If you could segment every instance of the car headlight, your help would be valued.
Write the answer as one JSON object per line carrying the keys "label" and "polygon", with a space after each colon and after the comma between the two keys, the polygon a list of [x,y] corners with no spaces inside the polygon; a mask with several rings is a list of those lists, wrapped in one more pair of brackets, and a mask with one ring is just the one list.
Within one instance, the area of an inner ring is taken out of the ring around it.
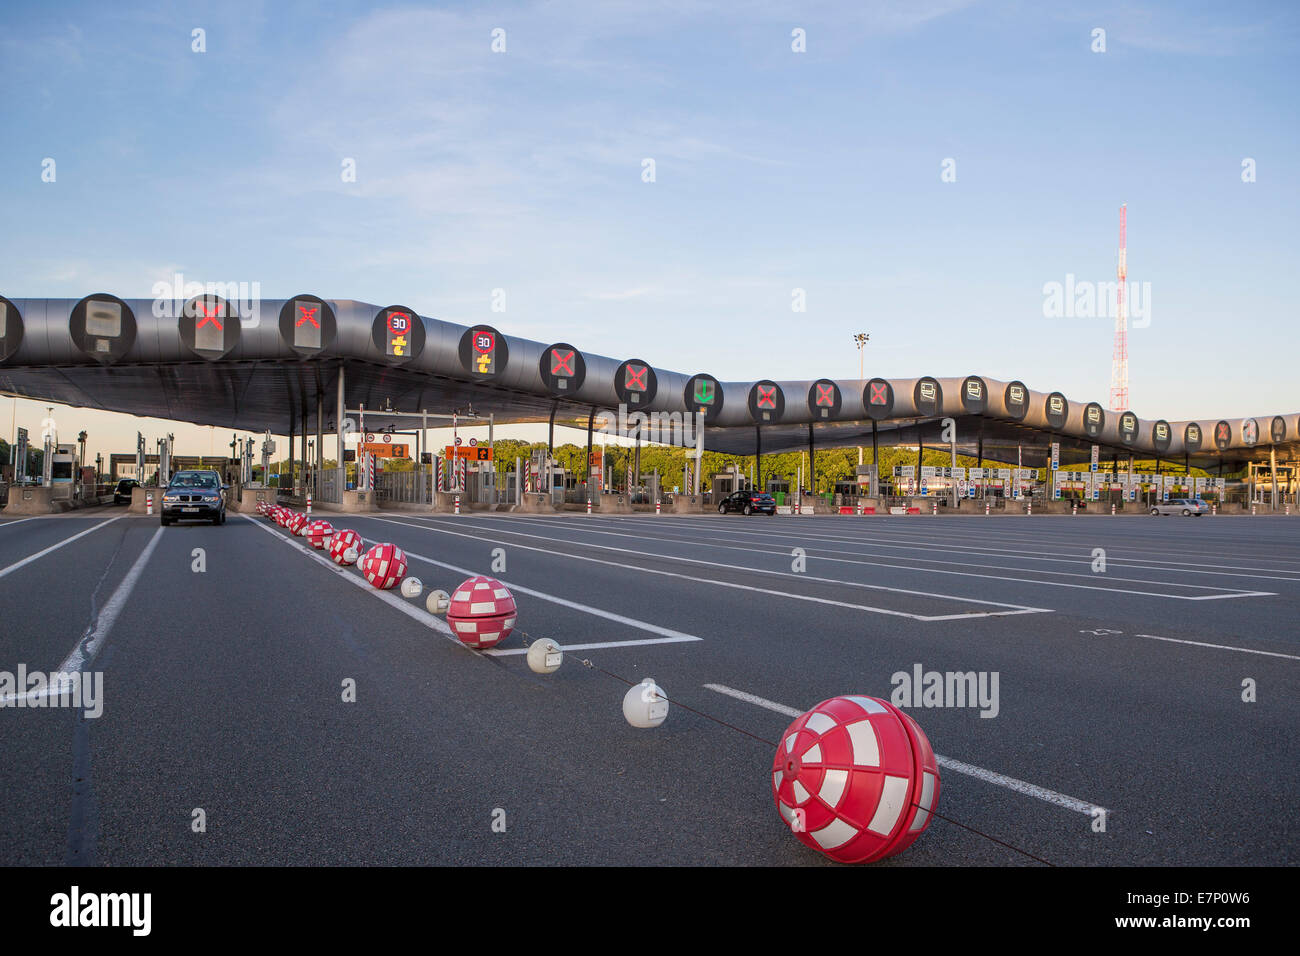
{"label": "car headlight", "polygon": [[179,500],[177,495],[163,495],[163,502],[175,502]]}

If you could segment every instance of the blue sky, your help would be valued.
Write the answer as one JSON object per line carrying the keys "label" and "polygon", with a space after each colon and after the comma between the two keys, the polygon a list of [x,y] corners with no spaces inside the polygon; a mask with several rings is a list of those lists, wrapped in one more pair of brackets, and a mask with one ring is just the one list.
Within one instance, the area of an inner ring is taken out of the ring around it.
{"label": "blue sky", "polygon": [[[1300,14],[1293,3],[716,3],[700,0],[647,4],[615,1],[396,5],[265,3],[9,6],[0,17],[0,202],[0,294],[78,297],[94,290],[146,297],[157,280],[257,281],[268,298],[301,292],[408,305],[447,321],[492,323],[504,331],[729,379],[857,376],[853,331],[870,331],[867,375],[988,374],[1107,403],[1112,320],[1043,316],[1045,282],[1114,281],[1118,205],[1128,202],[1130,280],[1151,285],[1150,325],[1130,332],[1131,407],[1145,417],[1235,416],[1300,410],[1294,358],[1300,167],[1296,102]],[[207,53],[191,51],[193,29],[205,29]],[[41,182],[44,158],[57,161],[57,181]],[[807,312],[791,311],[793,289],[805,289]],[[493,29],[505,30],[506,53],[491,52]],[[1255,160],[1257,182],[1241,182],[1244,158]],[[806,53],[791,51],[793,29],[806,31]],[[505,289],[506,312],[491,311],[493,289]],[[1092,52],[1094,28],[1106,30],[1106,52]],[[940,181],[944,159],[955,160],[956,182]],[[357,182],[340,179],[346,158],[356,160]],[[644,158],[655,159],[655,183],[641,181]]]}

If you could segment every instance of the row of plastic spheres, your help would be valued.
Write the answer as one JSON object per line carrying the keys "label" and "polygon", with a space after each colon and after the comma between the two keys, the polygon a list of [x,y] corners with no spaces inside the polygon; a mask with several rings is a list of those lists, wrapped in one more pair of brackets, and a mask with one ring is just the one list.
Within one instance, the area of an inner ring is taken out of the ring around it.
{"label": "row of plastic spheres", "polygon": [[[841,863],[868,863],[902,852],[927,829],[939,796],[940,782],[936,758],[926,735],[912,718],[886,700],[859,695],[847,695],[826,700],[793,721],[781,737],[771,770],[771,788],[779,815],[801,843]],[[362,553],[364,542],[355,531],[334,529],[331,524],[284,507],[261,502],[257,510],[342,565],[357,565],[368,583],[381,590],[399,587],[405,597],[418,598],[424,589],[419,579],[406,576],[407,558],[400,548],[390,543],[377,544]],[[430,612],[445,616],[454,634],[468,646],[481,650],[495,646],[512,633],[518,614],[512,594],[497,580],[477,575],[464,582],[450,595],[440,590],[429,591],[426,604]],[[623,704],[624,717],[635,727],[658,727],[667,717],[669,700],[653,680],[647,679],[627,690]],[[528,646],[528,666],[537,673],[552,673],[560,666],[564,654],[555,642],[543,638]]]}
{"label": "row of plastic spheres", "polygon": [[[335,528],[328,522],[282,506],[259,502],[258,511],[294,535],[302,537],[315,549],[326,552],[335,563],[344,566],[356,565],[367,582],[379,590],[399,589],[404,597],[417,599],[424,591],[422,582],[414,576],[407,576],[408,560],[404,552],[393,543],[378,543],[363,552],[364,541],[356,531]],[[453,633],[464,645],[481,650],[492,648],[510,636],[516,624],[517,608],[510,591],[496,579],[482,575],[468,578],[450,594],[442,590],[429,590],[425,604],[430,613],[445,616]],[[561,665],[563,653],[554,641],[544,639],[532,643],[528,653],[528,666],[538,673],[552,673]]]}

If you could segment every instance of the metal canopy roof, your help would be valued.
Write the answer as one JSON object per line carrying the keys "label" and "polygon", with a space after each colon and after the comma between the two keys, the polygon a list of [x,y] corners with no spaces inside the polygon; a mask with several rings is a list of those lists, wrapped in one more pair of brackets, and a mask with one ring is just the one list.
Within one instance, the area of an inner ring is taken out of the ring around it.
{"label": "metal canopy roof", "polygon": [[721,382],[706,373],[691,375],[654,367],[636,358],[622,361],[581,351],[568,343],[545,344],[503,334],[487,325],[468,327],[417,315],[412,309],[303,295],[287,300],[235,300],[208,293],[186,301],[120,298],[100,292],[81,299],[0,299],[0,390],[33,399],[249,431],[300,429],[304,416],[314,432],[318,396],[324,405],[322,430],[333,431],[340,369],[344,375],[348,408],[365,405],[367,429],[399,424],[379,411],[470,411],[504,422],[556,422],[584,427],[592,410],[617,422],[620,405],[635,428],[639,414],[648,416],[649,438],[672,441],[671,426],[703,410],[706,448],[737,454],[770,452],[807,448],[810,427],[817,447],[869,444],[874,421],[882,444],[940,444],[943,418],[955,419],[959,445],[967,451],[983,438],[985,458],[1013,461],[1016,444],[1026,444],[1025,464],[1042,461],[1048,441],[1061,441],[1063,456],[1087,456],[1093,443],[1112,455],[1182,459],[1204,468],[1267,458],[1271,448],[1292,457],[1300,447],[1300,413],[1235,420],[1174,421],[1150,420],[987,377],[793,381]]}

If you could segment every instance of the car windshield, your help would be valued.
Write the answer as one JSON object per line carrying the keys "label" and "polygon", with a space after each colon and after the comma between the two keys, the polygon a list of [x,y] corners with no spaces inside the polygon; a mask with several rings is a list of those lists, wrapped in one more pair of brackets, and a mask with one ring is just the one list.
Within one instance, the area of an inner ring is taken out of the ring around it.
{"label": "car windshield", "polygon": [[185,488],[215,490],[217,486],[215,476],[210,473],[182,472],[174,476],[169,487],[174,488]]}

